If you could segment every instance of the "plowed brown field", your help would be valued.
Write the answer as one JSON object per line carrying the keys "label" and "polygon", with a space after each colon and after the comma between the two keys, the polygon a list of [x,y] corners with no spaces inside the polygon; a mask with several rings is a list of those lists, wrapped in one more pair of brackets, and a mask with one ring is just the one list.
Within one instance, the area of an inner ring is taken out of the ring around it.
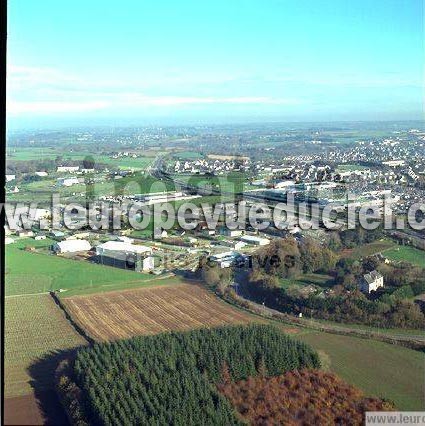
{"label": "plowed brown field", "polygon": [[181,331],[196,328],[218,326],[228,324],[237,324],[246,323],[252,320],[250,316],[239,311],[219,300],[200,286],[192,284],[183,284],[178,286],[147,288],[83,296],[76,296],[63,299],[64,306],[76,323],[91,337],[96,340],[101,341],[129,338],[138,335],[148,335],[173,330]]}

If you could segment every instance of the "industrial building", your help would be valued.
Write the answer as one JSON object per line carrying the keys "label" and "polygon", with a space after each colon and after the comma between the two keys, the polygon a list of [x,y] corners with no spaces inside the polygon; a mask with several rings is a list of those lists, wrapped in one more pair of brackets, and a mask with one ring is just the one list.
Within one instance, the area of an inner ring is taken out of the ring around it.
{"label": "industrial building", "polygon": [[101,264],[133,270],[138,272],[142,271],[147,272],[154,269],[154,259],[152,255],[152,248],[147,246],[131,244],[131,243],[123,241],[109,241],[96,247],[96,253]]}

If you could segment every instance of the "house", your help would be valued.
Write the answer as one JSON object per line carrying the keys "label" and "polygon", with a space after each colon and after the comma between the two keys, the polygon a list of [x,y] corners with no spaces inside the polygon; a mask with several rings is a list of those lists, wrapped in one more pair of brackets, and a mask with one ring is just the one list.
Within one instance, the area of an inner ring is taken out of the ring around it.
{"label": "house", "polygon": [[79,240],[75,239],[77,240],[69,240],[61,241],[56,243],[52,246],[52,250],[56,253],[70,253],[88,251],[91,249],[91,244],[86,240]]}
{"label": "house", "polygon": [[12,181],[16,179],[16,175],[8,174],[6,174],[6,182],[8,182]]}
{"label": "house", "polygon": [[159,228],[155,228],[154,233],[154,239],[168,238],[168,233],[165,229]]}
{"label": "house", "polygon": [[237,250],[239,250],[247,245],[248,244],[242,241],[237,241],[234,245],[234,249]]}
{"label": "house", "polygon": [[380,273],[375,270],[374,270],[369,273],[364,275],[360,281],[359,284],[359,289],[364,293],[368,294],[372,291],[376,291],[379,288],[384,286],[384,281],[383,277]]}
{"label": "house", "polygon": [[10,237],[5,237],[5,241],[4,239],[5,245],[9,244],[14,243],[14,240]]}
{"label": "house", "polygon": [[287,181],[283,181],[277,182],[274,184],[274,188],[277,189],[283,189],[294,188],[295,186],[295,182],[291,180]]}
{"label": "house", "polygon": [[245,260],[244,256],[237,252],[233,251],[229,251],[223,253],[215,254],[209,257],[209,260],[215,263],[222,268],[229,268],[229,267],[237,265],[245,261]]}
{"label": "house", "polygon": [[41,177],[47,177],[48,175],[49,174],[45,171],[39,171],[34,173],[36,174],[34,175]]}
{"label": "house", "polygon": [[17,232],[18,236],[21,237],[30,237],[34,236],[34,234],[32,230],[21,230]]}
{"label": "house", "polygon": [[73,173],[78,171],[79,170],[79,166],[59,166],[58,165],[57,170],[58,173],[67,172]]}
{"label": "house", "polygon": [[41,240],[45,240],[46,238],[46,236],[44,235],[38,235],[33,238],[37,241]]}
{"label": "house", "polygon": [[65,238],[65,233],[59,230],[53,230],[50,232],[50,236],[53,238],[57,239],[61,239]]}
{"label": "house", "polygon": [[222,227],[220,230],[220,234],[225,236],[232,237],[238,237],[242,235],[242,230],[238,229],[230,229],[226,227]]}
{"label": "house", "polygon": [[247,235],[245,235],[241,237],[240,240],[248,244],[261,246],[268,245],[270,242],[270,240],[266,238],[263,238],[255,236]]}
{"label": "house", "polygon": [[68,178],[58,178],[57,181],[58,185],[63,186],[69,187],[76,184],[79,184],[79,179],[76,177],[72,177]]}
{"label": "house", "polygon": [[68,236],[70,237],[66,237],[66,240],[84,239],[86,239],[90,237],[90,233],[88,232],[79,232],[77,233],[73,233],[75,234]]}
{"label": "house", "polygon": [[49,218],[51,215],[51,209],[37,208],[34,213],[33,216],[34,220],[38,221],[37,220]]}

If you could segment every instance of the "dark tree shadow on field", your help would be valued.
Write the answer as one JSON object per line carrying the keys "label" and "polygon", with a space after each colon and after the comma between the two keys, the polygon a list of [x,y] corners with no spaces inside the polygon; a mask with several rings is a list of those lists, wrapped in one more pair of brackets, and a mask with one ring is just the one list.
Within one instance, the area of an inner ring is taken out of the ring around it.
{"label": "dark tree shadow on field", "polygon": [[55,388],[55,373],[60,361],[67,359],[74,359],[78,348],[70,350],[58,351],[50,352],[33,363],[27,370],[31,378],[30,382],[41,413],[44,418],[44,424],[49,425],[70,425]]}

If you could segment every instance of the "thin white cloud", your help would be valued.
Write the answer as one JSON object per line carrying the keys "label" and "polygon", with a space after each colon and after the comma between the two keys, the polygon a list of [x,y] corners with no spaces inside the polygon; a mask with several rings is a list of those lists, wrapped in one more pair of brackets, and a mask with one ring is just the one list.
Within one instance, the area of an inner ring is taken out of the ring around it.
{"label": "thin white cloud", "polygon": [[132,96],[128,97],[116,96],[115,99],[106,100],[84,101],[14,101],[12,100],[7,103],[7,112],[12,115],[29,114],[40,115],[49,114],[72,113],[95,111],[110,109],[122,109],[129,110],[137,108],[160,107],[175,107],[189,105],[216,104],[218,105],[223,104],[281,104],[283,105],[294,104],[294,101],[264,97],[192,97],[158,96],[159,97],[146,96]]}
{"label": "thin white cloud", "polygon": [[110,103],[99,101],[78,102],[56,101],[28,101],[30,102],[14,101],[12,100],[7,102],[7,113],[13,115],[28,114],[32,114],[36,115],[64,113],[85,112],[100,110],[108,107]]}
{"label": "thin white cloud", "polygon": [[[284,99],[267,96],[213,96],[193,94],[197,89],[193,86],[187,95],[172,95],[170,90],[162,90],[166,94],[160,93],[148,94],[144,93],[143,88],[128,82],[105,82],[97,81],[93,82],[88,79],[83,81],[54,69],[16,66],[10,65],[8,69],[7,81],[8,85],[8,96],[7,111],[9,115],[16,115],[27,114],[38,115],[72,113],[106,110],[125,111],[148,108],[174,107],[194,105],[230,104],[263,105],[269,104],[292,105],[300,102],[293,99]],[[179,89],[179,84],[173,84],[174,90]]]}

